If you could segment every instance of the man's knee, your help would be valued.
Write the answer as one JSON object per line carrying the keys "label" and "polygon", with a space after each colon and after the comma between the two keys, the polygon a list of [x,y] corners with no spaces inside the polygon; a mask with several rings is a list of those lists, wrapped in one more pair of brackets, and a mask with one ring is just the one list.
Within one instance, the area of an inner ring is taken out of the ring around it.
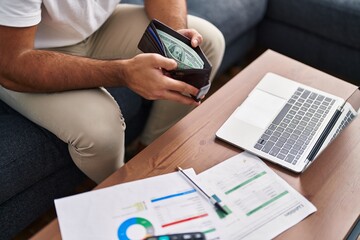
{"label": "man's knee", "polygon": [[207,23],[207,27],[206,25],[205,31],[202,32],[202,35],[204,39],[204,48],[208,48],[212,50],[210,51],[216,51],[221,57],[222,59],[222,56],[225,50],[225,40],[223,35],[221,31],[215,26],[212,23],[208,22]]}
{"label": "man's knee", "polygon": [[125,123],[123,118],[119,116],[118,119],[102,117],[99,119],[95,119],[93,124],[84,125],[76,138],[70,143],[81,156],[85,157],[89,156],[93,156],[104,157],[104,155],[109,155],[116,154],[120,149],[124,148],[124,141]]}
{"label": "man's knee", "polygon": [[71,141],[69,141],[69,151],[76,165],[88,176],[96,182],[100,182],[124,164],[124,145],[125,123],[118,106],[108,108],[106,111],[102,111],[95,113],[88,119],[83,120],[83,123],[78,125],[77,135],[72,137]]}

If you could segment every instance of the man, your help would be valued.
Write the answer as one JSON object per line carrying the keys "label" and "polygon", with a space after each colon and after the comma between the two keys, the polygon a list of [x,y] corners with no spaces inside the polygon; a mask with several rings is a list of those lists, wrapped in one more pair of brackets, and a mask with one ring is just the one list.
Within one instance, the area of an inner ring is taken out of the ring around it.
{"label": "man", "polygon": [[188,94],[196,95],[199,90],[190,85],[170,78],[163,74],[162,69],[171,70],[178,66],[174,60],[155,54],[142,54],[136,47],[151,18],[156,18],[190,38],[193,48],[200,44],[213,66],[213,77],[221,61],[224,50],[224,40],[219,30],[205,20],[187,15],[185,0],[145,0],[144,6],[118,4],[118,0],[31,0],[27,1],[15,0],[2,0],[0,14],[0,98],[27,118],[52,132],[69,145],[70,154],[76,165],[94,181],[100,182],[123,164],[124,152],[124,137],[125,123],[117,104],[103,87],[127,87],[143,97],[155,101],[142,137],[143,144],[148,144],[155,138],[192,109],[197,104]]}

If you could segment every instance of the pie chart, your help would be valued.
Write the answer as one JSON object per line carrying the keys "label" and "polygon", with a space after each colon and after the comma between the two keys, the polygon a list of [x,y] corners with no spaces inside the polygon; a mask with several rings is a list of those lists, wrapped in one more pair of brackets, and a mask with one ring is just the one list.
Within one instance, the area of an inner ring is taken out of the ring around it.
{"label": "pie chart", "polygon": [[118,238],[121,240],[130,240],[143,239],[147,237],[155,235],[154,232],[154,228],[150,221],[144,218],[137,217],[133,217],[128,219],[121,223],[121,224],[118,229]]}

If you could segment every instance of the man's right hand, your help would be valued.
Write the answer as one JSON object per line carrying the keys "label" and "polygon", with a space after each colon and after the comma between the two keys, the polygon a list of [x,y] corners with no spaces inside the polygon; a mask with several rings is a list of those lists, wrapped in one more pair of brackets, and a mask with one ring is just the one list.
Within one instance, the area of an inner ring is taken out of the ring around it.
{"label": "man's right hand", "polygon": [[191,85],[168,77],[165,70],[169,71],[177,68],[177,64],[176,61],[172,59],[164,57],[158,54],[140,54],[126,61],[124,69],[125,69],[124,80],[129,88],[136,92],[140,95],[147,99],[153,100],[158,99],[164,99],[171,100],[186,104],[198,105],[199,103],[193,100],[188,94],[197,95],[198,89]]}

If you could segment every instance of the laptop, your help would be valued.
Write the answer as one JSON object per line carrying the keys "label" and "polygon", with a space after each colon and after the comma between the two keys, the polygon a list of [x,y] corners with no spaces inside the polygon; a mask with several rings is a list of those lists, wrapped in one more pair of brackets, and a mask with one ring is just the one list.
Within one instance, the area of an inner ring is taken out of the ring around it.
{"label": "laptop", "polygon": [[267,73],[250,93],[243,103],[236,109],[215,134],[218,138],[252,153],[258,156],[298,173],[303,172],[316,158],[319,154],[337,135],[344,128],[359,114],[360,100],[360,91],[358,87],[346,100],[325,92],[299,83],[273,73]]}

